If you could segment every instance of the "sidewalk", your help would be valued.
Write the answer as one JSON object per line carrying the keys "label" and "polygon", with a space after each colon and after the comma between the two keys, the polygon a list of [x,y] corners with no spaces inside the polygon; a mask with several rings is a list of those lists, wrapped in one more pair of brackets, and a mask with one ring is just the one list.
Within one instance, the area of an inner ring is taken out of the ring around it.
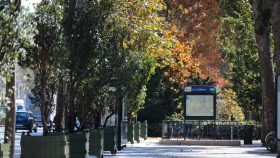
{"label": "sidewalk", "polygon": [[221,146],[189,146],[167,145],[159,145],[158,142],[161,139],[149,139],[145,141],[142,140],[139,144],[128,144],[127,147],[120,151],[114,156],[107,152],[104,153],[104,158],[275,158],[276,154],[271,153],[267,151],[265,147],[262,147],[260,142],[256,142],[252,145],[242,145],[237,147]]}

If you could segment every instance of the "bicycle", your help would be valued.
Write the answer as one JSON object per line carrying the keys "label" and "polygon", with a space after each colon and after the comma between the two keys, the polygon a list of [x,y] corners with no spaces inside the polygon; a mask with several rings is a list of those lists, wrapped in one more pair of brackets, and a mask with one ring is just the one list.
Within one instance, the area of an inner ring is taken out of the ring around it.
{"label": "bicycle", "polygon": [[265,140],[265,145],[268,151],[269,150],[271,152],[275,153],[277,150],[277,143],[276,132],[271,132],[267,134]]}

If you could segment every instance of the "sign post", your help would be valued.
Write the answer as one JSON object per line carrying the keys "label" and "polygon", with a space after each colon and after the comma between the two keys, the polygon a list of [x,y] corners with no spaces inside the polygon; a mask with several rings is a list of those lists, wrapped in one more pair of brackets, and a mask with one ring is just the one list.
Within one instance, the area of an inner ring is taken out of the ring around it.
{"label": "sign post", "polygon": [[[215,120],[216,118],[216,88],[212,86],[198,85],[195,85],[191,86],[187,86],[184,90],[184,99],[183,103],[184,109],[184,125],[186,126],[186,123],[185,125],[186,120]],[[186,139],[186,128],[185,126],[184,131],[184,139]]]}

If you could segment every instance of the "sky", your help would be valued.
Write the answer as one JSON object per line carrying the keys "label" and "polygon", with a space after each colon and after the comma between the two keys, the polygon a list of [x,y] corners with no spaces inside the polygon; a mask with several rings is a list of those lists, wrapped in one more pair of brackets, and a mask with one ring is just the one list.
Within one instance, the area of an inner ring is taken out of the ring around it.
{"label": "sky", "polygon": [[22,5],[25,7],[27,7],[31,10],[29,11],[34,11],[34,9],[33,4],[38,3],[42,0],[22,0]]}

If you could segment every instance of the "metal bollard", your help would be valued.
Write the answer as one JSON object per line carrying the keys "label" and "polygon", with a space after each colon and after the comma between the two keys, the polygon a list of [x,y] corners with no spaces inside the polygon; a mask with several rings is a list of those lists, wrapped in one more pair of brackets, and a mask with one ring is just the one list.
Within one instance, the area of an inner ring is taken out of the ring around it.
{"label": "metal bollard", "polygon": [[233,127],[231,125],[231,140],[233,140]]}

